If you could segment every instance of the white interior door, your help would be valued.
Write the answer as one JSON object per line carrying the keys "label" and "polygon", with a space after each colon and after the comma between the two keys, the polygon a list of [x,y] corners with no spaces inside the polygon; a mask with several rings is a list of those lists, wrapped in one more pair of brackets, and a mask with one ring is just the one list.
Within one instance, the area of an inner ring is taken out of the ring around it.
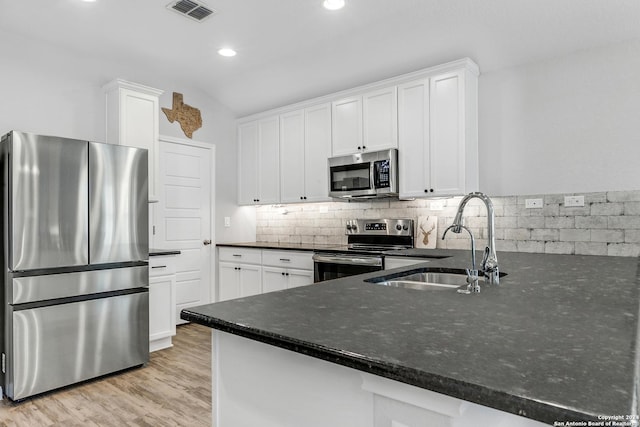
{"label": "white interior door", "polygon": [[186,323],[180,319],[180,311],[185,308],[211,302],[211,291],[213,238],[212,223],[213,208],[212,179],[213,146],[209,147],[171,141],[161,139],[159,158],[159,200],[156,211],[156,231],[154,242],[161,249],[179,249],[181,253],[176,260],[176,324]]}

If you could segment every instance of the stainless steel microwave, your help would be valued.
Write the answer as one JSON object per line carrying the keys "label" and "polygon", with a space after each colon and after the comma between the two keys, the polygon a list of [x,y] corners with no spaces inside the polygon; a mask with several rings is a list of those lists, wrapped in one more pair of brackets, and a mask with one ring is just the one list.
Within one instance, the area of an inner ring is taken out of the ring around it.
{"label": "stainless steel microwave", "polygon": [[398,193],[398,149],[389,149],[381,151],[359,153],[343,156],[328,158],[329,176],[329,196],[335,198],[363,198],[396,197]]}

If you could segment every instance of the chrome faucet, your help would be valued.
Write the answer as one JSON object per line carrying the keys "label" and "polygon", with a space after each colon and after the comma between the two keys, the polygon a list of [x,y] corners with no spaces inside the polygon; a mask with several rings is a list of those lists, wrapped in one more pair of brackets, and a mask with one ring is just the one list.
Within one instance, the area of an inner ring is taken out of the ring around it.
{"label": "chrome faucet", "polygon": [[462,228],[467,228],[462,225],[462,217],[464,209],[468,201],[474,198],[480,199],[485,205],[487,210],[488,244],[484,251],[483,259],[480,268],[485,278],[485,282],[492,284],[499,284],[499,269],[495,245],[495,216],[492,202],[488,196],[480,192],[473,192],[463,197],[458,207],[457,212],[452,225],[447,230],[451,229],[455,233],[461,233]]}
{"label": "chrome faucet", "polygon": [[451,228],[458,227],[464,229],[469,233],[471,241],[471,247],[472,269],[466,269],[467,278],[466,280],[467,284],[466,289],[461,288],[456,291],[459,293],[469,294],[474,293],[480,293],[480,287],[478,283],[478,270],[476,266],[475,244],[475,240],[473,235],[470,229],[462,225],[451,225],[444,231],[442,239],[444,240],[447,233]]}

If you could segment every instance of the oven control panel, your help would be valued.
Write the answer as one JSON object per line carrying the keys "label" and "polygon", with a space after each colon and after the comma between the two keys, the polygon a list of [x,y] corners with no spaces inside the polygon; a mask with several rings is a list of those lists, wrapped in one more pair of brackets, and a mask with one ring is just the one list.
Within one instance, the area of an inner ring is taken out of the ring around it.
{"label": "oven control panel", "polygon": [[413,219],[368,219],[364,220],[360,219],[352,219],[347,221],[345,234],[350,235],[381,235],[404,236],[413,236],[414,232]]}
{"label": "oven control panel", "polygon": [[387,229],[387,224],[383,222],[374,222],[370,223],[366,222],[365,225],[365,231],[386,231]]}

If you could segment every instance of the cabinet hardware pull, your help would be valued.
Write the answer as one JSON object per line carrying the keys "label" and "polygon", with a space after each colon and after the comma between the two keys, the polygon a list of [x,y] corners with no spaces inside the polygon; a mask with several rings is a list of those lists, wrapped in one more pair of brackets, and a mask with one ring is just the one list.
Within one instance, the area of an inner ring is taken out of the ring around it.
{"label": "cabinet hardware pull", "polygon": [[280,258],[280,261],[286,262],[290,262],[292,260],[284,258]]}
{"label": "cabinet hardware pull", "polygon": [[168,267],[165,265],[161,265],[163,266],[154,266],[150,267],[153,269],[160,268],[164,268]]}
{"label": "cabinet hardware pull", "polygon": [[239,254],[234,254],[231,256],[236,257],[240,257],[243,255]]}

